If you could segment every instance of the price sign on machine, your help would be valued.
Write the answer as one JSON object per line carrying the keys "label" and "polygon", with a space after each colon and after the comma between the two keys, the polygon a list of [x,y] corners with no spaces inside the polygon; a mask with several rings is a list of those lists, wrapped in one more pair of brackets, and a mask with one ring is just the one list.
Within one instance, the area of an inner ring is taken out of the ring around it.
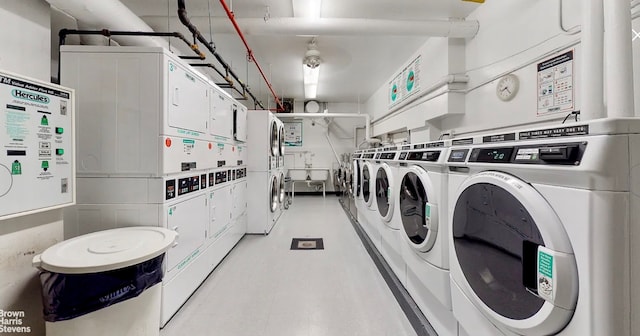
{"label": "price sign on machine", "polygon": [[286,146],[297,147],[301,147],[303,142],[302,133],[302,122],[284,122],[285,130],[285,137],[284,141]]}
{"label": "price sign on machine", "polygon": [[569,112],[573,110],[574,104],[573,65],[574,67],[573,50],[563,54],[542,62],[537,65],[538,76],[537,113],[538,116],[562,112]]}

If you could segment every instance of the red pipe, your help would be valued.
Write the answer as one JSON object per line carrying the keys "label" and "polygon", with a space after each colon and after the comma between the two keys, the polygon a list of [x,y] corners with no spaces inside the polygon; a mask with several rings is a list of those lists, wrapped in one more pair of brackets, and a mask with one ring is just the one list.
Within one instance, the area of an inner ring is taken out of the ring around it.
{"label": "red pipe", "polygon": [[275,100],[277,106],[279,110],[283,111],[284,109],[282,103],[275,92],[273,88],[256,59],[243,34],[237,22],[233,13],[227,5],[225,0],[219,0],[222,6],[226,12],[234,27],[244,44],[247,50],[248,55],[255,64],[260,73],[265,81]]}

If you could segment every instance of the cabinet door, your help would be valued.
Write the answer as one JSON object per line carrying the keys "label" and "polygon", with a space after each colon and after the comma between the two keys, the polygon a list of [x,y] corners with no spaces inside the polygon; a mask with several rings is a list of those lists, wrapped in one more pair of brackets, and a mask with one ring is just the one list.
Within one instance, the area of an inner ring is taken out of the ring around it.
{"label": "cabinet door", "polygon": [[177,231],[179,235],[177,241],[177,245],[167,252],[167,271],[171,271],[175,266],[182,267],[189,263],[189,259],[193,252],[203,245],[205,238],[206,223],[208,222],[209,212],[206,195],[202,194],[193,198],[169,205],[165,210],[167,228]]}
{"label": "cabinet door", "polygon": [[207,83],[194,73],[182,67],[183,66],[171,61],[168,61],[168,114],[167,122],[170,127],[181,129],[184,134],[190,137],[194,135],[183,131],[188,130],[206,135],[209,106],[209,96]]}
{"label": "cabinet door", "polygon": [[232,204],[231,186],[226,186],[219,189],[209,192],[210,215],[208,235],[208,239],[211,241],[216,240],[228,227],[231,221]]}
{"label": "cabinet door", "polygon": [[219,89],[216,88],[211,91],[210,110],[209,115],[210,113],[209,127],[211,135],[222,138],[218,140],[231,140],[233,129],[233,101]]}

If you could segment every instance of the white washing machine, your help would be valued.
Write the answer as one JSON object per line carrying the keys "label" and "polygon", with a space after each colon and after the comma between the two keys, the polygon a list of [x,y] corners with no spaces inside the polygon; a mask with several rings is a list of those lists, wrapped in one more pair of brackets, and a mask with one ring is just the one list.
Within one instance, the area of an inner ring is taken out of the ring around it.
{"label": "white washing machine", "polygon": [[279,135],[280,129],[278,120],[270,111],[256,111],[248,112],[247,160],[247,176],[248,188],[247,192],[248,210],[248,218],[247,233],[258,234],[268,234],[275,224],[281,213],[279,197],[280,184],[279,180],[280,172],[277,167],[281,144]]}
{"label": "white washing machine", "polygon": [[634,239],[640,232],[640,200],[638,192],[640,173],[640,124],[638,119],[601,119],[596,121],[480,137],[484,144],[452,147],[448,156],[449,180],[451,289],[454,314],[467,334],[480,336],[511,335],[640,335],[640,312],[639,265],[640,252]]}
{"label": "white washing machine", "polygon": [[395,211],[396,207],[398,170],[399,164],[396,159],[399,154],[396,147],[387,147],[377,154],[377,168],[375,174],[375,201],[378,214],[375,219],[378,224],[380,235],[380,244],[379,251],[398,278],[404,286],[406,282],[406,268],[402,253],[401,247],[403,243],[400,225],[397,220],[398,212]]}
{"label": "white washing machine", "polygon": [[410,145],[403,148],[398,159],[400,163],[396,193],[398,198],[396,204],[398,214],[396,218],[398,223],[403,241],[402,254],[406,264],[407,278],[405,287],[425,316],[430,322],[439,335],[457,335],[457,322],[453,315],[450,290],[447,231],[447,180],[446,161],[448,141],[438,141]]}
{"label": "white washing machine", "polygon": [[375,199],[375,185],[377,166],[374,160],[377,154],[375,149],[368,149],[363,155],[361,160],[362,164],[361,168],[362,176],[362,181],[361,190],[363,201],[362,211],[358,214],[358,218],[362,218],[361,225],[378,250],[380,249],[380,234],[379,225],[381,225],[378,220],[377,205]]}
{"label": "white washing machine", "polygon": [[360,150],[353,153],[352,158],[353,183],[354,193],[355,215],[357,221],[363,225],[361,221],[362,219],[360,214],[364,209],[364,205],[362,193],[362,160],[361,158],[364,152]]}

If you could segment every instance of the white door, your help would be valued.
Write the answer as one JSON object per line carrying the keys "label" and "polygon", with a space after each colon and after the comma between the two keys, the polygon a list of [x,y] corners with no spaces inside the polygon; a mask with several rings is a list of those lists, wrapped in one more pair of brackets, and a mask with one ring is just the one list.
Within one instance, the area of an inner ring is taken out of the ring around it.
{"label": "white door", "polygon": [[225,185],[224,187],[214,190],[209,193],[209,199],[210,211],[209,215],[208,240],[216,240],[228,227],[231,221],[232,200],[231,195],[231,186]]}
{"label": "white door", "polygon": [[387,226],[392,217],[394,210],[394,200],[395,198],[393,190],[394,182],[393,177],[394,177],[390,167],[385,162],[377,169],[375,184],[375,197],[379,214]]}
{"label": "white door", "polygon": [[401,177],[398,194],[399,210],[401,218],[404,235],[411,247],[420,252],[426,252],[431,250],[434,245],[439,231],[438,210],[438,200],[431,179],[425,170],[417,166],[411,166]]}
{"label": "white door", "polygon": [[167,206],[166,210],[166,227],[179,233],[177,244],[167,252],[167,271],[171,271],[175,267],[180,264],[204,243],[205,239],[205,231],[209,216],[209,211],[207,203],[207,198],[204,193],[199,196],[173,204]]}
{"label": "white door", "polygon": [[207,129],[208,109],[209,100],[208,95],[208,88],[205,82],[198,76],[172,61],[168,61],[168,99],[168,124],[172,127],[206,134]]}

